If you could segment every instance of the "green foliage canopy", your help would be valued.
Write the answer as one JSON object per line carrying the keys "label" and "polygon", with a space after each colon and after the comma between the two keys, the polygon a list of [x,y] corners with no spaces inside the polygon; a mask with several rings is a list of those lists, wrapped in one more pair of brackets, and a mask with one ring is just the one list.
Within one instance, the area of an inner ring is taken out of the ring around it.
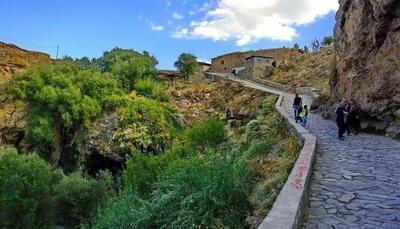
{"label": "green foliage canopy", "polygon": [[332,36],[325,36],[323,39],[323,43],[325,46],[329,46],[333,44],[334,40],[334,37]]}
{"label": "green foliage canopy", "polygon": [[103,58],[105,71],[113,74],[119,80],[121,88],[123,88],[126,92],[130,92],[133,88],[136,81],[142,79],[154,78],[156,73],[156,69],[155,67],[158,63],[154,56],[150,56],[149,52],[144,52],[144,54],[139,53],[135,51],[117,48],[116,48],[111,51],[104,53]]}
{"label": "green foliage canopy", "polygon": [[181,76],[186,79],[188,80],[189,76],[195,73],[197,69],[198,65],[197,64],[197,57],[191,54],[186,53],[182,53],[178,58],[174,65],[178,70],[179,71]]}

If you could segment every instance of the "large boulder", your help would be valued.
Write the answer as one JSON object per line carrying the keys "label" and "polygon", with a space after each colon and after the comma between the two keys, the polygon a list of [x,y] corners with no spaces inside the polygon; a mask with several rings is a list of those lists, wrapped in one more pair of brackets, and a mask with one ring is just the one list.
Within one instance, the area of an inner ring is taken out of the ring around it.
{"label": "large boulder", "polygon": [[335,37],[336,41],[335,43],[337,54],[337,74],[332,80],[333,92],[338,96],[344,96],[350,98],[354,98],[361,108],[374,121],[370,123],[379,123],[380,128],[384,127],[389,133],[395,133],[400,131],[400,54],[399,50],[400,44],[400,1],[396,0],[340,0],[340,8],[336,17]]}

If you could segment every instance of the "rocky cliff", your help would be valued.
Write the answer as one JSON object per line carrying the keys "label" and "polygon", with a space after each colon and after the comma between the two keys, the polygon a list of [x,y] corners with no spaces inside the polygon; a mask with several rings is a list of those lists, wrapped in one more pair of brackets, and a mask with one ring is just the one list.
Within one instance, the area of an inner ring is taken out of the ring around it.
{"label": "rocky cliff", "polygon": [[51,57],[47,54],[33,51],[28,51],[20,48],[12,44],[7,44],[0,41],[0,85],[4,84],[4,83],[10,79],[13,74],[18,73],[24,70],[30,66],[44,61],[49,62]]}
{"label": "rocky cliff", "polygon": [[337,14],[335,32],[337,59],[337,75],[332,79],[333,92],[337,95],[355,99],[360,105],[362,109],[366,113],[374,120],[375,127],[381,129],[385,129],[390,133],[396,133],[400,132],[400,53],[399,49],[400,45],[400,1],[396,0],[340,0],[340,8]]}
{"label": "rocky cliff", "polygon": [[4,92],[4,84],[15,74],[23,71],[30,66],[45,61],[50,62],[50,56],[46,54],[38,52],[24,50],[14,45],[0,42],[0,145],[5,144],[13,144],[22,149],[26,147],[26,144],[24,140],[25,131],[27,123],[26,120],[26,108],[21,104],[17,103],[12,99],[7,97]]}

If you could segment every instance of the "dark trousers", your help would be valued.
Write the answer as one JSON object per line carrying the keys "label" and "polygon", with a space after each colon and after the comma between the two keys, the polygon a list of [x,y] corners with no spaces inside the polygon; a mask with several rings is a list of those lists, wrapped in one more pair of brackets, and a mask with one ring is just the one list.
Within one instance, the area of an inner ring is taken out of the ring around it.
{"label": "dark trousers", "polygon": [[339,127],[338,133],[338,137],[339,139],[343,137],[343,135],[346,131],[347,128],[346,127],[345,123],[337,123],[338,129]]}

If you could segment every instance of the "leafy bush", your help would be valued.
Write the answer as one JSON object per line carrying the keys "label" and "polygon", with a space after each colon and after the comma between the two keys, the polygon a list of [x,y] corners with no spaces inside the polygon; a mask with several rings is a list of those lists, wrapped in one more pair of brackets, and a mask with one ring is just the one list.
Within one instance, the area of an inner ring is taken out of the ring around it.
{"label": "leafy bush", "polygon": [[394,137],[394,139],[399,140],[400,142],[400,133],[397,133]]}
{"label": "leafy bush", "polygon": [[154,56],[150,56],[147,52],[142,54],[132,50],[120,49],[121,48],[116,48],[109,52],[105,52],[103,56],[105,71],[113,74],[117,78],[120,83],[120,87],[124,89],[125,92],[130,92],[133,88],[136,81],[142,79],[154,78],[155,77],[157,61]]}
{"label": "leafy bush", "polygon": [[227,134],[223,122],[219,120],[215,119],[210,119],[201,123],[197,123],[187,130],[187,135],[190,143],[194,146],[202,148],[209,147],[214,147],[220,144],[226,140]]}
{"label": "leafy bush", "polygon": [[268,154],[272,146],[270,140],[254,140],[250,145],[250,146],[244,154],[244,156],[248,159],[254,158],[262,154]]}
{"label": "leafy bush", "polygon": [[[37,146],[47,146],[55,140],[55,136],[59,136],[63,138],[67,136],[73,136],[78,129],[89,126],[90,122],[101,113],[103,109],[111,107],[116,105],[109,104],[116,101],[114,97],[121,96],[121,91],[117,88],[118,84],[109,74],[103,74],[90,70],[81,70],[71,63],[65,62],[51,65],[47,64],[39,65],[14,78],[8,83],[6,88],[8,93],[21,100],[29,102],[29,116],[28,137]],[[68,142],[72,139],[58,139],[61,142]]]}
{"label": "leafy bush", "polygon": [[56,219],[58,224],[63,225],[72,226],[83,225],[84,221],[90,218],[97,207],[106,202],[113,192],[112,183],[113,185],[113,179],[110,173],[102,171],[104,172],[100,172],[98,180],[85,176],[79,171],[64,177],[59,183],[54,186],[55,198],[55,204],[56,202],[55,210],[57,218]]}
{"label": "leafy bush", "polygon": [[194,150],[188,147],[182,146],[177,146],[167,151],[166,153],[158,155],[144,155],[139,153],[134,155],[128,160],[126,168],[123,173],[124,187],[130,189],[135,190],[142,194],[150,193],[152,184],[156,182],[159,175],[167,169],[171,165],[177,161],[193,156],[195,154]]}
{"label": "leafy bush", "polygon": [[164,172],[160,173],[158,181],[153,184],[154,188],[148,199],[144,199],[136,192],[129,187],[125,187],[125,191],[116,198],[109,202],[105,208],[100,209],[93,222],[93,228],[171,228],[181,228],[224,227],[233,228],[244,227],[244,219],[249,214],[250,208],[247,198],[250,189],[249,174],[246,166],[236,166],[237,162],[223,151],[207,151],[199,157],[192,157],[190,150],[180,149],[174,151],[175,156],[190,158],[183,163],[174,163],[180,160],[168,160],[173,161]]}
{"label": "leafy bush", "polygon": [[42,109],[37,105],[32,105],[29,114],[28,123],[29,123],[28,127],[27,135],[31,142],[44,143],[52,143],[54,139],[55,135],[54,120],[52,114],[44,109]]}
{"label": "leafy bush", "polygon": [[138,80],[135,84],[134,89],[137,93],[139,95],[154,99],[163,102],[167,102],[171,99],[170,98],[164,87],[159,83],[153,80],[149,79],[144,79],[146,80]]}
{"label": "leafy bush", "polygon": [[34,154],[28,155],[18,155],[16,150],[7,150],[0,153],[0,228],[50,228],[53,223],[52,198],[52,191],[51,186],[57,182],[58,175],[53,172],[48,164]]}
{"label": "leafy bush", "polygon": [[148,206],[144,200],[140,198],[136,192],[129,189],[125,189],[122,193],[115,197],[111,199],[107,202],[106,207],[98,209],[95,216],[90,224],[87,225],[86,228],[99,229],[112,229],[131,228],[133,229],[150,228],[152,214]]}
{"label": "leafy bush", "polygon": [[226,227],[238,227],[243,224],[243,219],[248,213],[249,206],[246,200],[248,189],[247,177],[239,176],[235,176],[242,171],[237,171],[233,164],[233,160],[227,160],[223,155],[215,157],[213,155],[217,152],[209,152],[211,158],[204,160],[192,160],[184,166],[172,172],[171,171],[156,184],[157,189],[153,194],[150,200],[150,204],[153,215],[153,222],[159,227],[169,225],[174,228],[211,227],[225,226]]}
{"label": "leafy bush", "polygon": [[325,36],[323,39],[323,43],[325,46],[329,46],[333,44],[335,39],[334,38],[333,36]]}
{"label": "leafy bush", "polygon": [[269,208],[270,209],[275,201],[276,197],[279,195],[280,191],[287,179],[287,175],[278,173],[274,175],[271,179],[266,180],[258,184],[253,192],[249,198],[253,206],[256,206],[258,217],[262,219],[267,213]]}
{"label": "leafy bush", "polygon": [[173,116],[172,111],[168,106],[168,105],[152,99],[131,95],[132,98],[127,100],[126,105],[120,109],[121,119],[119,123],[119,127],[115,134],[115,139],[121,144],[126,144],[128,148],[132,147],[138,149],[142,152],[149,153],[157,153],[164,152],[168,145],[170,144],[172,131],[174,127],[172,122]]}
{"label": "leafy bush", "polygon": [[271,128],[267,125],[264,122],[262,118],[257,118],[259,119],[252,120],[246,125],[245,134],[245,138],[247,142],[251,142],[252,141],[260,138],[264,136],[266,136],[271,132]]}

